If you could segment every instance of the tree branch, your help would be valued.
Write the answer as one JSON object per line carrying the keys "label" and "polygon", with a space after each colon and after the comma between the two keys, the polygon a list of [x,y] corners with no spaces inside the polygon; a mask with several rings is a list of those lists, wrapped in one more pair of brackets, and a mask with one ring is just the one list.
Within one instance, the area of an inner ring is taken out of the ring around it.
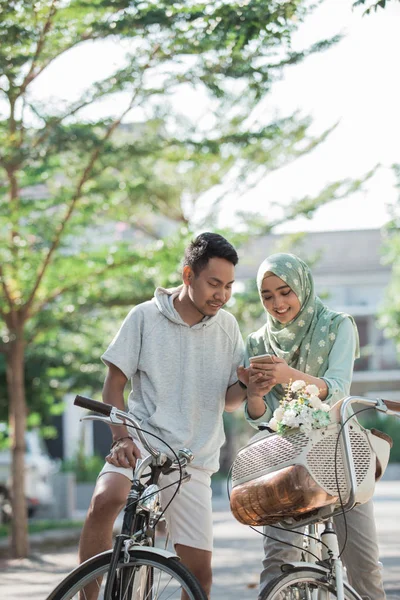
{"label": "tree branch", "polygon": [[41,71],[40,69],[36,74],[35,69],[37,61],[43,49],[45,42],[46,36],[50,29],[52,25],[52,20],[57,10],[56,6],[57,0],[52,0],[48,16],[41,33],[39,38],[34,57],[33,57],[31,66],[25,78],[20,87],[19,95],[23,95],[25,91],[28,86],[37,76]]}
{"label": "tree branch", "polygon": [[[28,314],[32,317],[41,312],[47,304],[49,304],[62,294],[73,291],[77,287],[81,286],[81,280],[72,284],[57,288],[52,294],[48,296]],[[110,270],[118,268],[125,265],[132,265],[132,255],[126,261],[122,261],[117,263],[109,264],[104,268],[97,271],[91,275],[86,278],[86,282],[89,283],[93,280],[97,280],[103,275],[109,272]]]}
{"label": "tree branch", "polygon": [[[63,233],[73,213],[77,203],[82,194],[84,184],[88,181],[91,172],[96,162],[105,143],[111,136],[115,130],[120,124],[122,120],[133,107],[140,88],[140,84],[134,92],[130,102],[125,111],[111,124],[98,147],[94,150],[83,172],[64,218],[57,228],[56,233],[45,258],[41,268],[39,270],[36,281],[25,305],[24,310],[27,316],[35,296],[50,263],[53,255],[59,245]],[[143,68],[141,76],[140,83],[142,82],[144,73],[150,66],[151,61],[154,57],[160,47],[157,45],[150,57],[147,63]]]}
{"label": "tree branch", "polygon": [[14,305],[5,280],[5,278],[2,266],[0,265],[0,278],[3,291],[5,297],[10,309],[14,309]]}

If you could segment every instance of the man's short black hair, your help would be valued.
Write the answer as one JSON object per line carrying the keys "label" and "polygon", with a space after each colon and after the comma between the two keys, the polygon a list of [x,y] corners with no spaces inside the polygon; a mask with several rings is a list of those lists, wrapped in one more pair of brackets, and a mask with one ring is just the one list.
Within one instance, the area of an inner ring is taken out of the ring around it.
{"label": "man's short black hair", "polygon": [[186,249],[183,264],[183,266],[189,266],[197,277],[206,266],[211,258],[222,258],[229,261],[236,267],[239,259],[236,251],[232,245],[222,236],[218,234],[209,232],[204,232],[196,237]]}

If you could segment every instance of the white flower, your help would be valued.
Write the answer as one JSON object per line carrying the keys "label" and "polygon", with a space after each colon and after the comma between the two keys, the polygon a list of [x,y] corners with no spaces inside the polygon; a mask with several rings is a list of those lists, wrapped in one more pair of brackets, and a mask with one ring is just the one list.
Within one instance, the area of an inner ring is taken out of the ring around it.
{"label": "white flower", "polygon": [[319,393],[319,389],[316,385],[312,384],[306,385],[305,392],[311,396],[312,395],[317,395],[317,397]]}
{"label": "white flower", "polygon": [[320,347],[324,347],[326,344],[324,340],[320,340],[318,344]]}
{"label": "white flower", "polygon": [[334,333],[330,333],[329,336],[328,336],[331,341],[335,340],[336,339],[336,335]]}
{"label": "white flower", "polygon": [[279,407],[274,411],[273,415],[273,419],[274,417],[278,422],[282,420],[284,413],[285,412],[283,407]]}
{"label": "white flower", "polygon": [[302,380],[295,380],[291,385],[291,391],[296,392],[305,387],[306,385],[306,383]]}
{"label": "white flower", "polygon": [[303,357],[300,357],[299,360],[299,364],[302,364],[304,361]]}
{"label": "white flower", "polygon": [[323,363],[323,358],[320,356],[318,356],[317,361],[320,365],[321,364]]}
{"label": "white flower", "polygon": [[281,422],[283,424],[294,428],[299,426],[300,424],[300,418],[296,411],[292,408],[286,410]]}
{"label": "white flower", "polygon": [[321,332],[325,332],[327,328],[327,326],[324,326],[320,328]]}
{"label": "white flower", "polygon": [[287,262],[285,263],[287,267],[291,269],[292,268],[292,264],[289,262]]}
{"label": "white flower", "polygon": [[305,321],[301,319],[298,323],[299,328],[300,327],[304,327],[305,323]]}
{"label": "white flower", "polygon": [[309,365],[306,365],[306,371],[307,373],[311,370],[310,369]]}
{"label": "white flower", "polygon": [[316,395],[312,395],[309,399],[308,401],[312,408],[319,410],[321,408],[322,402],[318,396]]}
{"label": "white flower", "polygon": [[307,310],[308,313],[310,314],[314,312],[314,308],[313,307],[309,307]]}
{"label": "white flower", "polygon": [[308,343],[305,345],[305,349],[308,350],[310,349],[310,343]]}
{"label": "white flower", "polygon": [[290,339],[292,340],[295,339],[295,334],[293,332],[289,332],[287,336],[289,340]]}
{"label": "white flower", "polygon": [[282,433],[289,429],[298,429],[308,435],[314,429],[325,427],[331,422],[329,411],[330,407],[327,403],[322,402],[318,395],[320,389],[314,384],[308,384],[303,380],[299,379],[294,381],[288,386],[286,395],[283,401],[275,410],[269,424],[270,429]]}
{"label": "white flower", "polygon": [[306,434],[311,432],[313,427],[312,428],[312,424],[307,422],[304,422],[300,425],[299,430]]}
{"label": "white flower", "polygon": [[281,273],[280,277],[282,280],[286,282],[286,278],[287,279],[286,275],[282,274]]}
{"label": "white flower", "polygon": [[269,428],[273,430],[273,431],[277,431],[278,425],[278,423],[276,419],[272,417],[268,423]]}
{"label": "white flower", "polygon": [[296,286],[297,285],[299,284],[299,281],[297,278],[293,280]]}

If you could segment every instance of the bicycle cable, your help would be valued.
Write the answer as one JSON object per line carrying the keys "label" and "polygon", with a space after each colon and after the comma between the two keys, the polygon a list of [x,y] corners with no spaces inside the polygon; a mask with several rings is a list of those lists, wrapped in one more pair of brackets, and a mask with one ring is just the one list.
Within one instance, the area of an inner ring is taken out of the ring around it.
{"label": "bicycle cable", "polygon": [[[260,531],[253,526],[249,525],[248,527],[257,533],[261,535],[266,538],[276,541],[300,551],[300,552],[304,551],[304,548],[290,542],[281,540],[265,533],[264,531]],[[293,530],[288,530],[282,527],[274,525],[269,525],[271,528],[279,530],[289,531],[294,534],[300,535],[309,539],[319,542],[327,548],[329,547],[322,540],[304,532]],[[227,491],[228,499],[230,500],[229,480],[230,480],[233,464],[232,464],[228,472],[227,477]],[[315,555],[315,554],[308,550],[307,549],[307,553],[313,556],[316,560],[320,560],[319,556]]]}
{"label": "bicycle cable", "polygon": [[[344,523],[345,536],[344,537],[343,546],[339,554],[339,558],[341,557],[347,544],[348,532],[346,516],[346,511],[344,509],[344,505],[340,489],[338,473],[338,452],[340,437],[347,422],[361,413],[370,410],[374,410],[374,407],[367,407],[354,412],[341,424],[336,441],[334,461],[335,469],[335,477],[339,500],[342,511],[342,515]],[[289,531],[320,543],[328,549],[328,545],[319,538],[315,537],[310,534],[292,529],[288,530],[285,528],[275,525],[268,525],[273,529]],[[275,538],[262,531],[257,530],[254,526],[249,526],[252,530],[266,538],[276,541],[291,547],[297,550],[304,551],[304,548],[298,546],[292,543]],[[229,483],[233,466],[232,463],[227,475],[227,492],[228,498],[230,501],[230,496]],[[319,557],[307,550],[308,553],[319,561]]]}
{"label": "bicycle cable", "polygon": [[[153,437],[165,445],[171,452],[175,458],[179,469],[179,479],[164,487],[159,489],[151,494],[148,495],[149,498],[156,494],[160,491],[167,489],[172,486],[178,484],[176,489],[171,498],[161,512],[154,524],[155,527],[159,521],[163,516],[166,510],[170,505],[174,499],[178,492],[182,483],[183,479],[183,472],[179,457],[171,446],[164,440],[155,434],[144,429],[138,426],[127,425],[128,429],[131,428],[135,430],[139,430],[144,433]],[[137,500],[129,504],[128,506],[132,506],[132,504],[136,504],[139,500],[138,498]]]}
{"label": "bicycle cable", "polygon": [[340,488],[338,470],[338,453],[340,437],[347,422],[361,413],[367,411],[376,409],[373,407],[366,407],[353,412],[353,414],[349,415],[340,427],[337,438],[335,448],[334,464],[335,466],[335,476],[338,495],[339,500],[342,511],[341,515],[343,519],[344,527],[344,537],[342,549],[340,550],[338,558],[342,556],[346,546],[348,537],[348,531],[346,514],[350,509],[346,512]]}

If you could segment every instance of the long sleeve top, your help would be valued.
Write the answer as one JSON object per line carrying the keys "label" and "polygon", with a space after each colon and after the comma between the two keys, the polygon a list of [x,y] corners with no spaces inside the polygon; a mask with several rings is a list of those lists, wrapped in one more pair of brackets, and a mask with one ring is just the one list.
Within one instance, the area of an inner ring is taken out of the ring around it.
{"label": "long sleeve top", "polygon": [[[331,405],[344,397],[349,395],[354,365],[354,359],[356,347],[356,337],[354,327],[349,318],[345,318],[339,326],[336,339],[329,355],[328,366],[326,371],[322,379],[326,382],[328,389],[328,394],[324,401]],[[245,407],[245,416],[248,421],[253,427],[258,428],[259,424],[269,421],[274,411],[279,405],[278,400],[271,394],[269,393],[264,396],[264,400],[266,409],[264,414],[256,419],[251,419],[248,413],[246,400]],[[248,348],[246,344],[245,359],[245,367],[249,366],[249,359]]]}

